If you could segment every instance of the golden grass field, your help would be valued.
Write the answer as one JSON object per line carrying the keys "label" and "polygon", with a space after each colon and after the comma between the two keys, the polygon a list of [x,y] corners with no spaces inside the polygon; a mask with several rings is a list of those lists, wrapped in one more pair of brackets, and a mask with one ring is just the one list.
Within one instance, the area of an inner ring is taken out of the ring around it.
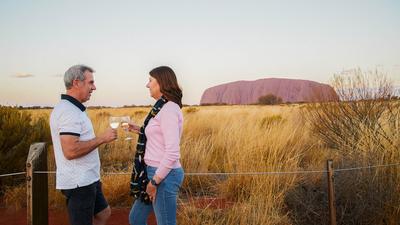
{"label": "golden grass field", "polygon": [[[362,166],[373,164],[377,165],[400,162],[400,150],[389,146],[384,152],[378,153],[371,148],[364,148],[344,155],[342,151],[336,151],[327,147],[312,133],[303,111],[304,105],[254,106],[208,106],[184,107],[184,128],[181,144],[181,162],[186,173],[199,172],[250,172],[324,170],[327,159],[333,159],[335,168],[339,167]],[[186,175],[179,199],[178,224],[244,224],[288,224],[327,224],[328,216],[326,185],[326,176],[321,173],[304,174],[261,175],[249,176],[238,175],[218,176],[204,176]],[[338,220],[340,224],[396,224],[400,219],[400,167],[395,167],[335,173],[335,186],[337,194]],[[102,166],[102,172],[130,172],[136,141],[124,141],[124,133],[120,128],[118,141],[100,147]],[[103,175],[102,179],[105,195],[112,207],[130,207],[133,199],[128,195],[130,174],[127,175]],[[142,123],[149,109],[143,107],[127,108],[89,109],[88,113],[92,121],[96,133],[101,132],[109,126],[108,121],[109,116],[129,115],[137,123]],[[54,189],[54,175],[49,175],[50,207],[63,208],[65,203],[64,197]],[[14,188],[5,193],[10,207],[25,197],[23,188]],[[42,116],[48,117],[51,110],[30,110],[33,120]],[[54,170],[54,156],[49,147],[49,169]],[[399,147],[399,135],[395,141]],[[198,202],[205,202],[200,208]],[[400,119],[396,118],[399,125]]]}

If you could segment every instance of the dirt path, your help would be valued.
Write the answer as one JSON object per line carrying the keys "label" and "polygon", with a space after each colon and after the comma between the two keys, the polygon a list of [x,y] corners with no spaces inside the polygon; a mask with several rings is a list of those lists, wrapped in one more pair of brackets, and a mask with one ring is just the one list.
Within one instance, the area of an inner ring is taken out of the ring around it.
{"label": "dirt path", "polygon": [[[232,207],[233,203],[221,198],[204,197],[202,198],[192,198],[188,200],[185,204],[190,204],[197,208],[204,209],[208,208],[213,209],[224,209]],[[26,225],[26,209],[24,209],[17,211],[8,210],[0,207],[0,225]],[[129,225],[128,219],[130,208],[112,208],[112,213],[107,225]],[[49,212],[49,225],[69,225],[68,217],[65,210],[58,210],[51,209]],[[147,221],[148,225],[156,225],[156,221],[153,213]],[[178,211],[181,206],[178,206]]]}
{"label": "dirt path", "polygon": [[[22,210],[16,212],[0,208],[0,225],[26,225],[26,209]],[[111,217],[106,225],[128,225],[128,217],[130,209],[128,208],[113,208]],[[49,225],[69,225],[68,217],[65,211],[55,210],[49,210]],[[148,225],[156,225],[155,218],[153,214],[148,221]]]}

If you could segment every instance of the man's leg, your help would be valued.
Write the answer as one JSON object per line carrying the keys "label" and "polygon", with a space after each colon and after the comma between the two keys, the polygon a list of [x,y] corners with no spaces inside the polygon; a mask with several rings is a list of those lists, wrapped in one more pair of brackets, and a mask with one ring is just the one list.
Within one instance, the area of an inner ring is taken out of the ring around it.
{"label": "man's leg", "polygon": [[68,190],[62,190],[62,193],[66,196],[67,200],[67,204],[69,219],[71,225],[92,225],[94,207],[95,203],[95,198],[96,194],[95,187],[95,183],[90,185],[86,186]]}
{"label": "man's leg", "polygon": [[107,222],[111,214],[111,210],[109,206],[107,208],[98,213],[94,216],[93,224],[96,225],[105,225]]}
{"label": "man's leg", "polygon": [[103,194],[102,189],[102,185],[100,181],[96,183],[96,198],[94,208],[94,213],[93,224],[96,225],[105,225],[111,214],[111,210]]}

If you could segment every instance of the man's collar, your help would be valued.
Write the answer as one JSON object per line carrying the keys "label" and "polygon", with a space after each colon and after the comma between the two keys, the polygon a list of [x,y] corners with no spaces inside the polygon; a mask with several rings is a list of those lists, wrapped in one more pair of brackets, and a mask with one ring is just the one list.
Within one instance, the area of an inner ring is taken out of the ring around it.
{"label": "man's collar", "polygon": [[83,104],[73,97],[69,95],[65,94],[62,94],[61,96],[61,100],[62,99],[66,100],[70,102],[77,107],[83,112],[87,109],[86,108]]}

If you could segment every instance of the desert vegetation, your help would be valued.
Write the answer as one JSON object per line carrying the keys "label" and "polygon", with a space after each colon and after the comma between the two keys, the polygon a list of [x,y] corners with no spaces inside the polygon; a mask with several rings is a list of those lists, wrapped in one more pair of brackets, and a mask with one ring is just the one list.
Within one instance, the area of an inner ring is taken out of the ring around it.
{"label": "desert vegetation", "polygon": [[[33,119],[31,114],[14,108],[0,106],[0,165],[0,174],[19,172],[24,168],[27,154],[28,154],[30,143],[41,141],[48,142],[51,140],[49,126],[46,117],[39,116]],[[4,187],[15,184],[12,178],[2,178],[0,181],[0,193],[2,193]]]}
{"label": "desert vegetation", "polygon": [[264,105],[274,105],[282,103],[282,98],[274,95],[272,94],[269,94],[259,97],[258,102],[259,104]]}
{"label": "desert vegetation", "polygon": [[[332,82],[342,100],[324,103],[265,106],[261,105],[233,106],[198,106],[184,107],[184,130],[181,144],[182,162],[186,175],[179,199],[178,224],[261,224],[265,225],[324,224],[328,224],[328,200],[326,186],[326,175],[322,173],[308,173],[249,175],[239,174],[244,172],[301,171],[318,171],[325,170],[326,159],[334,159],[334,168],[366,167],[370,165],[382,165],[400,163],[400,102],[392,97],[390,82],[383,79],[375,79],[383,76],[371,77],[359,70],[351,76],[336,76]],[[400,219],[400,166],[392,166],[357,170],[339,171],[335,172],[335,183],[338,224],[397,224]],[[120,129],[119,140],[100,147],[105,195],[113,207],[130,207],[133,201],[129,194],[129,177],[136,141],[124,141],[124,132]],[[141,123],[150,109],[146,107],[89,109],[88,113],[92,120],[96,132],[100,132],[109,126],[108,121],[109,116],[129,115],[136,123]],[[19,200],[24,198],[23,186],[6,187],[2,195],[9,207],[23,207]],[[54,190],[54,175],[49,175],[50,208],[63,208],[65,203],[60,193]],[[24,113],[31,114],[30,126],[46,120],[50,112],[49,108],[41,110],[25,110]],[[52,151],[50,146],[49,151],[49,169],[55,170]],[[45,141],[47,126],[35,131],[41,134]],[[221,174],[205,175],[217,172]]]}

